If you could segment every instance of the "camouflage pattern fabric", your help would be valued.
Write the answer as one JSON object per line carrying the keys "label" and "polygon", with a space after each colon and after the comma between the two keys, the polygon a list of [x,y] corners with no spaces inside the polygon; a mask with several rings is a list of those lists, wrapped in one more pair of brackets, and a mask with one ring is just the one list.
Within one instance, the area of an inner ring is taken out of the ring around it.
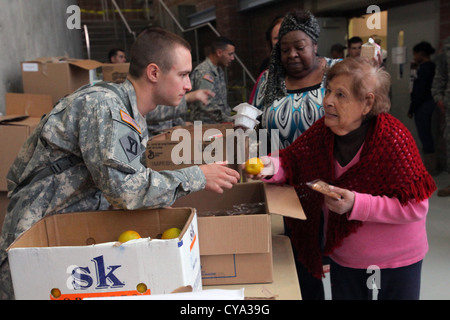
{"label": "camouflage pattern fabric", "polygon": [[189,104],[190,114],[190,121],[201,121],[208,124],[227,122],[234,121],[231,117],[231,110],[227,102],[227,87],[223,70],[219,67],[214,65],[208,57],[207,59],[198,65],[191,74],[192,90],[193,91],[200,89],[208,89],[215,93],[215,97],[211,98],[209,103],[205,106],[201,102],[197,102]]}
{"label": "camouflage pattern fabric", "polygon": [[[144,152],[148,141],[147,125],[144,117],[138,113],[135,91],[131,82],[127,81],[122,84],[114,84],[124,99],[130,102],[134,118],[128,112],[122,101],[114,92],[101,87],[87,86],[64,99],[45,117],[24,145],[7,176],[10,202],[5,219],[0,240],[0,299],[13,299],[13,293],[6,250],[15,239],[46,215],[109,209],[111,204],[119,208],[129,210],[170,206],[178,197],[204,189],[206,182],[205,176],[199,167],[195,166],[175,171],[156,172],[145,166]],[[18,187],[18,185],[33,173],[68,155],[75,155],[83,161],[58,174],[54,174],[32,183]]]}
{"label": "camouflage pattern fabric", "polygon": [[175,107],[169,106],[158,105],[155,110],[149,112],[146,116],[146,120],[150,137],[158,134],[165,130],[169,129],[176,126],[183,126],[187,123],[185,121],[187,114],[187,104],[184,97],[179,106]]}

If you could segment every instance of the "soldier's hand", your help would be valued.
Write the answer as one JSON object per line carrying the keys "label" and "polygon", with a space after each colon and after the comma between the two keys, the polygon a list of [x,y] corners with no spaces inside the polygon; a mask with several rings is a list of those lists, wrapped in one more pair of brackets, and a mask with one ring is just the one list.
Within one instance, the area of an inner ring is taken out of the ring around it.
{"label": "soldier's hand", "polygon": [[193,91],[192,91],[186,94],[186,101],[189,103],[199,101],[206,106],[209,102],[209,98],[215,96],[215,93],[210,90],[206,89],[201,89]]}
{"label": "soldier's hand", "polygon": [[230,168],[226,167],[227,162],[218,163],[203,165],[201,165],[200,168],[203,172],[206,178],[206,185],[205,189],[216,192],[222,194],[224,188],[229,189],[240,180],[240,176],[238,172]]}

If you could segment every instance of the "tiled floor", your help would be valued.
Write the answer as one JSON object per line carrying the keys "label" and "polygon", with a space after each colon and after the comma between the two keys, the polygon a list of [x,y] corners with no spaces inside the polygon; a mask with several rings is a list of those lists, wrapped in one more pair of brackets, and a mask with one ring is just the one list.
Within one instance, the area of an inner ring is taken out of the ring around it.
{"label": "tiled floor", "polygon": [[[438,197],[436,192],[429,201],[430,206],[427,221],[427,227],[429,246],[429,251],[423,262],[421,290],[421,300],[450,300],[450,197]],[[434,177],[439,189],[444,187],[450,184],[450,174],[446,173],[442,173],[438,176]],[[329,300],[331,296],[329,285],[329,275],[324,279],[326,299]]]}
{"label": "tiled floor", "polygon": [[[424,260],[422,274],[421,300],[450,300],[450,197],[438,197],[436,192],[430,200],[430,206],[427,221],[427,227],[429,246],[429,251]],[[435,178],[438,188],[442,188],[450,184],[450,174],[446,173],[442,173]]]}

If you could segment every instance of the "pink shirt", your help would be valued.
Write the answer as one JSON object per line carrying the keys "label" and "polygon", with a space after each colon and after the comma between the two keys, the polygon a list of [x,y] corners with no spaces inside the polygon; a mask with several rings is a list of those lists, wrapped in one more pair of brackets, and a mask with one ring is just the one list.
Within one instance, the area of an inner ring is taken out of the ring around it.
{"label": "pink shirt", "polygon": [[[404,206],[395,198],[389,198],[385,196],[375,196],[355,192],[355,202],[352,210],[348,215],[348,219],[363,221],[363,225],[354,233],[345,238],[341,246],[335,250],[330,257],[341,266],[360,269],[366,269],[374,264],[380,268],[396,268],[410,265],[423,259],[428,251],[428,244],[426,230],[426,217],[428,210],[428,199],[418,203],[413,200]],[[280,169],[271,179],[263,181],[271,183],[282,183],[286,180],[284,172],[277,158],[272,158],[275,167]],[[338,177],[359,161],[360,151],[347,166],[342,167],[335,160],[335,172]],[[327,222],[329,212],[324,204],[323,208],[325,222]]]}

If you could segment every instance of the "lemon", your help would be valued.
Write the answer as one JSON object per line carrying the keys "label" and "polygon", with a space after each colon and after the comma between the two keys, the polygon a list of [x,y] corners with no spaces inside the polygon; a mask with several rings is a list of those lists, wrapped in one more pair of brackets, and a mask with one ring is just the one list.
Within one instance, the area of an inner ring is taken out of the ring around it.
{"label": "lemon", "polygon": [[132,240],[141,238],[141,237],[138,232],[131,230],[129,230],[124,232],[119,236],[118,240],[119,242],[124,243],[130,240]]}
{"label": "lemon", "polygon": [[61,296],[61,292],[58,288],[54,288],[51,290],[51,294],[55,299],[59,299]]}
{"label": "lemon", "polygon": [[180,235],[181,231],[179,228],[170,228],[163,232],[161,239],[172,239],[176,238]]}
{"label": "lemon", "polygon": [[136,288],[137,291],[142,294],[147,292],[147,285],[143,283],[141,283],[137,285]]}
{"label": "lemon", "polygon": [[259,174],[264,167],[264,165],[260,158],[250,158],[245,164],[245,169],[248,174],[255,175]]}

